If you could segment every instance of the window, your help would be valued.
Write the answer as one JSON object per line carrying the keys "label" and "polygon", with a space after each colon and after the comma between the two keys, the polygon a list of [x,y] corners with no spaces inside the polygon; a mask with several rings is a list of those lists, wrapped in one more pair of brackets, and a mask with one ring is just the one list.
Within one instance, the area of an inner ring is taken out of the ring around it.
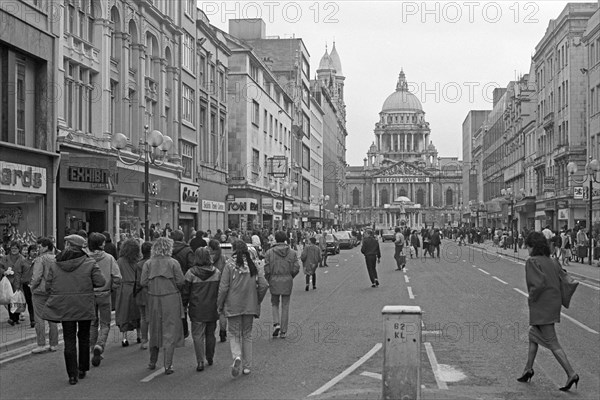
{"label": "window", "polygon": [[360,206],[360,193],[359,189],[355,187],[352,192],[352,197],[353,201],[352,202],[353,206],[358,207]]}
{"label": "window", "polygon": [[25,69],[24,59],[20,56],[16,64],[17,69],[16,86],[16,122],[17,136],[16,141],[18,145],[26,146],[26,142],[25,138],[26,134],[26,129],[25,125],[26,119],[26,104]]}
{"label": "window", "polygon": [[109,122],[109,130],[112,134],[116,133],[117,126],[116,121],[117,120],[116,113],[118,97],[118,82],[112,81],[111,79],[110,85],[111,89],[110,94],[111,96]]}
{"label": "window", "polygon": [[225,162],[225,153],[222,148],[225,141],[226,129],[226,125],[225,118],[221,118],[220,120],[219,129],[219,142],[217,148],[218,153],[217,156],[217,166],[223,166]]}
{"label": "window", "polygon": [[306,137],[310,138],[310,119],[306,113],[303,113],[302,124],[302,128],[303,132]]}
{"label": "window", "polygon": [[251,63],[250,66],[250,74],[251,78],[257,82],[258,82],[259,73],[258,68],[257,66]]}
{"label": "window", "polygon": [[382,207],[386,204],[389,204],[389,194],[387,189],[385,188],[383,188],[380,192],[380,207]]}
{"label": "window", "polygon": [[276,118],[274,121],[275,132],[274,139],[277,143],[279,136],[279,126],[278,121]]}
{"label": "window", "polygon": [[252,154],[252,161],[251,170],[253,177],[253,181],[257,181],[259,176],[260,168],[260,154],[259,150],[255,149],[253,149]]}
{"label": "window", "polygon": [[196,123],[195,122],[194,108],[195,100],[195,95],[194,90],[187,85],[183,84],[182,91],[182,119],[192,124]]}
{"label": "window", "polygon": [[195,41],[193,37],[186,32],[183,37],[182,65],[182,66],[190,71],[190,72],[195,73],[195,65],[194,61],[196,52],[195,51]]}
{"label": "window", "polygon": [[[219,92],[220,100],[224,102],[226,100],[225,91],[225,80],[224,73],[221,71],[219,71],[219,79],[218,83],[219,87]],[[258,124],[258,117],[257,119],[257,126]]]}
{"label": "window", "polygon": [[304,170],[310,171],[310,150],[308,146],[304,145],[302,147],[302,166]]}
{"label": "window", "polygon": [[593,87],[590,91],[590,108],[592,116],[594,113],[595,115],[596,109],[596,105],[595,90]]}
{"label": "window", "polygon": [[206,58],[203,54],[199,56],[198,69],[198,80],[201,87],[205,88],[206,86],[206,74],[205,76],[206,68]]}
{"label": "window", "polygon": [[207,112],[205,107],[201,105],[200,110],[199,118],[200,130],[200,139],[202,155],[201,159],[205,162],[209,162],[209,147],[207,129]]}
{"label": "window", "polygon": [[65,68],[66,73],[65,80],[66,95],[65,96],[65,113],[66,123],[68,127],[87,133],[91,133],[92,119],[92,107],[96,100],[93,93],[93,75],[91,71],[81,66],[76,66],[67,62]]}
{"label": "window", "polygon": [[215,166],[218,161],[218,146],[216,133],[217,131],[216,113],[211,112],[210,119],[210,135],[211,161]]}
{"label": "window", "polygon": [[[185,5],[185,11],[189,16],[193,18],[195,14],[194,12],[196,7],[196,0],[185,0],[186,4]],[[169,1],[171,0],[166,0]]]}
{"label": "window", "polygon": [[310,67],[309,63],[303,55],[302,60],[302,71],[304,75],[307,79],[310,79]]}
{"label": "window", "polygon": [[192,178],[192,173],[194,165],[194,145],[182,141],[181,144],[182,166],[183,168],[183,177]]}
{"label": "window", "polygon": [[68,0],[68,4],[65,10],[66,15],[65,15],[67,23],[65,26],[66,31],[86,41],[93,42],[95,15],[95,9],[96,3],[92,0],[82,0],[78,1],[72,0]]}
{"label": "window", "polygon": [[210,81],[209,90],[211,94],[215,95],[217,94],[216,85],[216,69],[215,65],[211,63],[210,68]]}
{"label": "window", "polygon": [[446,192],[446,196],[445,203],[446,206],[452,206],[453,204],[453,192],[451,188],[448,188]]}
{"label": "window", "polygon": [[258,127],[259,125],[260,112],[260,108],[259,103],[254,100],[252,102],[252,107],[251,120],[252,124]]}
{"label": "window", "polygon": [[416,203],[422,205],[420,206],[425,206],[425,194],[423,189],[421,188],[420,188],[417,190]]}
{"label": "window", "polygon": [[270,113],[269,115],[269,136],[272,137],[273,135],[273,117]]}
{"label": "window", "polygon": [[310,200],[310,181],[304,178],[302,180],[302,197],[303,201],[308,203]]}
{"label": "window", "polygon": [[264,112],[263,129],[266,136],[268,129],[268,113],[266,109],[265,108]]}
{"label": "window", "polygon": [[310,105],[310,93],[306,85],[303,84],[302,89],[302,98],[304,103],[308,106]]}

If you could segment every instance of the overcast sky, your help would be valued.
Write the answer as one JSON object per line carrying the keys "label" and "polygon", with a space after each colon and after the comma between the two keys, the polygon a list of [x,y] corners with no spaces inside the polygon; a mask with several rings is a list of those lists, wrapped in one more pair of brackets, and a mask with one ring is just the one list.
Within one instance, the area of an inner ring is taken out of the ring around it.
{"label": "overcast sky", "polygon": [[441,156],[462,157],[462,123],[470,109],[492,109],[491,91],[496,87],[506,87],[509,81],[529,72],[531,58],[551,19],[558,17],[567,1],[532,1],[388,1],[288,2],[284,1],[246,2],[198,2],[214,25],[228,32],[228,18],[261,18],[267,23],[267,36],[302,38],[311,56],[311,76],[315,74],[327,42],[330,51],[334,39],[340,56],[345,79],[345,99],[347,107],[347,162],[351,165],[362,165],[367,149],[374,140],[373,130],[385,99],[394,92],[399,72],[403,68],[411,90],[422,102],[426,120],[430,123],[431,139]]}

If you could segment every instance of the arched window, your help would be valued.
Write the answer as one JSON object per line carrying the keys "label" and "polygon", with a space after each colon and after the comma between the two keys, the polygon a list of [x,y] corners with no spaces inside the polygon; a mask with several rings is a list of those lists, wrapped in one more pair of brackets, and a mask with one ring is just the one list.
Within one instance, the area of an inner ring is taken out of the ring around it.
{"label": "arched window", "polygon": [[132,50],[132,45],[138,44],[138,40],[137,29],[135,22],[132,18],[129,22],[128,32],[130,37],[130,43],[128,49],[128,68],[135,71],[134,76],[137,71],[137,63],[133,55],[137,53]]}
{"label": "arched window", "polygon": [[111,22],[112,26],[111,37],[111,55],[114,59],[119,60],[120,58],[120,50],[121,46],[117,43],[116,34],[121,32],[120,17],[119,12],[116,6],[111,7]]}
{"label": "arched window", "polygon": [[446,197],[445,202],[446,206],[452,206],[453,204],[453,192],[451,188],[448,188],[446,192]]}
{"label": "arched window", "polygon": [[417,191],[416,196],[416,203],[420,204],[423,206],[425,206],[425,193],[423,189],[421,188],[420,187]]}
{"label": "arched window", "polygon": [[402,196],[407,197],[407,192],[405,188],[403,187],[401,187],[398,191],[397,197],[398,197]]}
{"label": "arched window", "polygon": [[389,194],[387,189],[385,188],[383,188],[380,192],[380,207],[383,207],[385,203],[386,204],[389,204]]}
{"label": "arched window", "polygon": [[353,202],[353,206],[355,206],[359,207],[360,205],[360,193],[359,189],[355,187],[353,190],[352,195]]}

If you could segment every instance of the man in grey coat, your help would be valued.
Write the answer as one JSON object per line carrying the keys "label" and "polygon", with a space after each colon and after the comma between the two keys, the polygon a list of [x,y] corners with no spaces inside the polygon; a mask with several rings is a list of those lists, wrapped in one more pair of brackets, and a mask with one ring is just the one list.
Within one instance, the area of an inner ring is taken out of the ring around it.
{"label": "man in grey coat", "polygon": [[[299,272],[301,265],[296,252],[285,243],[287,236],[285,232],[279,231],[275,235],[276,244],[269,249],[265,255],[265,277],[269,284],[271,295],[271,299],[274,330],[272,336],[277,337],[286,338],[289,318],[289,306],[293,283],[293,279]],[[279,306],[281,300],[281,318],[280,316]]]}

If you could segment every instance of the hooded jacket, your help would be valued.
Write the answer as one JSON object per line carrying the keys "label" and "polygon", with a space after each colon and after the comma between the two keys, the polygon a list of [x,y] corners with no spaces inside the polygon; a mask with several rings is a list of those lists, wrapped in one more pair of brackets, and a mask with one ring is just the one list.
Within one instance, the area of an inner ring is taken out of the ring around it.
{"label": "hooded jacket", "polygon": [[293,279],[299,272],[301,265],[300,261],[297,256],[296,252],[284,243],[278,243],[269,249],[265,256],[265,278],[269,284],[271,295],[291,295],[293,284]]}
{"label": "hooded jacket", "polygon": [[172,257],[178,261],[180,265],[183,274],[185,275],[188,269],[194,265],[194,252],[188,244],[184,242],[179,241],[175,241],[173,244]]}
{"label": "hooded jacket", "polygon": [[46,280],[48,276],[50,270],[50,266],[55,262],[55,255],[50,252],[46,252],[36,258],[34,261],[32,269],[32,277],[30,282],[30,286],[32,293],[38,295],[47,296],[46,287]]}
{"label": "hooded jacket", "polygon": [[251,276],[246,259],[242,266],[238,266],[233,258],[228,258],[221,277],[217,302],[218,308],[227,318],[243,315],[251,315],[258,319],[261,310],[260,305],[268,289],[268,284],[264,275],[264,269],[258,264],[256,265],[258,272],[256,276]]}
{"label": "hooded jacket", "polygon": [[104,286],[106,282],[94,259],[82,252],[66,251],[50,267],[46,283],[46,290],[49,296],[41,315],[42,319],[52,321],[74,321],[93,320],[95,316],[95,301],[94,288]]}
{"label": "hooded jacket", "polygon": [[219,318],[217,310],[217,298],[221,273],[214,265],[203,266],[195,265],[189,269],[185,275],[185,282],[181,293],[184,307],[188,307],[188,314],[192,322],[208,322],[217,321]]}
{"label": "hooded jacket", "polygon": [[102,287],[94,288],[95,296],[106,296],[110,295],[111,290],[114,291],[120,286],[122,278],[119,266],[113,256],[105,251],[94,251],[89,256],[95,260],[106,282]]}

